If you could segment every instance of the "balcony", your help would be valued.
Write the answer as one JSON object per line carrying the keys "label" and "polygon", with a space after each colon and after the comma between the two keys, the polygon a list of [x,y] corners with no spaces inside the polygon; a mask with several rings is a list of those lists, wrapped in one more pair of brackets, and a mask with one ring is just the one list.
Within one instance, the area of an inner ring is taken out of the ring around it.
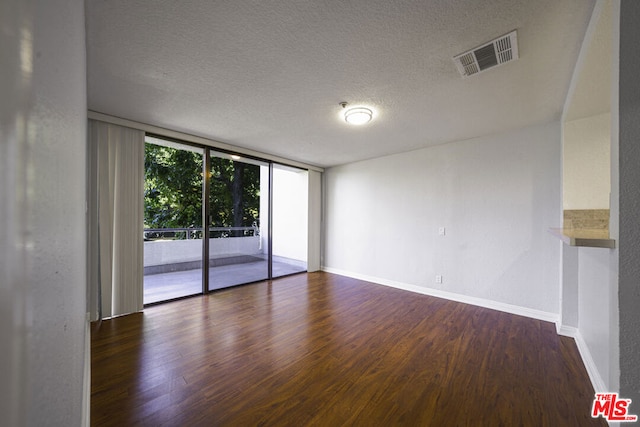
{"label": "balcony", "polygon": [[[144,229],[144,303],[147,304],[190,295],[202,293],[202,229],[192,228],[179,229]],[[266,237],[261,236],[259,227],[211,227],[209,245],[209,291],[266,279],[268,269]],[[306,253],[294,252],[284,250],[279,253],[274,247],[273,264],[273,277],[306,271]]]}

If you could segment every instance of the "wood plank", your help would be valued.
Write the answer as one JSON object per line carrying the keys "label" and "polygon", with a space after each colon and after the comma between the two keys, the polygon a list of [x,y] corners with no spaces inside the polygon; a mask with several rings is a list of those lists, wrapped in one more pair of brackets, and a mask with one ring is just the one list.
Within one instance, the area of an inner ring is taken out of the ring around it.
{"label": "wood plank", "polygon": [[220,291],[203,297],[196,297],[147,308],[145,312],[92,324],[92,387],[91,414],[92,426],[139,426],[360,425],[418,425],[422,426],[467,425],[514,426],[607,425],[603,420],[589,417],[594,392],[573,340],[556,335],[554,324],[399,290],[319,271]]}

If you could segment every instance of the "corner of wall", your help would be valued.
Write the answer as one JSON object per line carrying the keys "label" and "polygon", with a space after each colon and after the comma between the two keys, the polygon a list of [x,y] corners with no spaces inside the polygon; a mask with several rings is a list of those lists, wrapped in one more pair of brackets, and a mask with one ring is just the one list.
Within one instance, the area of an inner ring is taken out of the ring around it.
{"label": "corner of wall", "polygon": [[579,330],[576,330],[574,338],[578,349],[592,384],[596,393],[609,391],[606,386],[600,374],[596,364],[592,356],[586,343]]}
{"label": "corner of wall", "polygon": [[575,339],[578,333],[578,329],[575,327],[565,325],[564,326],[560,320],[556,323],[556,330],[558,335],[564,336]]}

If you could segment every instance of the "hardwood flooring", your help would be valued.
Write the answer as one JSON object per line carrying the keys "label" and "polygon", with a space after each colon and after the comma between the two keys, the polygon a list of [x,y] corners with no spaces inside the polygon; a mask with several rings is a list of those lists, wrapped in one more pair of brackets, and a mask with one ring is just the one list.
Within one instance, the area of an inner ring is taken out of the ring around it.
{"label": "hardwood flooring", "polygon": [[96,323],[92,327],[92,373],[91,426],[394,426],[570,426],[607,425],[603,420],[590,418],[593,391],[573,340],[556,335],[554,324],[359,281],[319,271],[220,291],[204,297],[197,297],[148,308],[144,312]]}

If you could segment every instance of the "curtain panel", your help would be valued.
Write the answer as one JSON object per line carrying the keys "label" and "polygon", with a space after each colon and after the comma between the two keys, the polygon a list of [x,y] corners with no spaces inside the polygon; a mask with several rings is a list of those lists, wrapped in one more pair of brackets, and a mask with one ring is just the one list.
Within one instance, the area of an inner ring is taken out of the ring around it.
{"label": "curtain panel", "polygon": [[88,251],[90,309],[93,317],[102,319],[141,311],[143,307],[143,216],[144,168],[144,131],[137,130],[94,120],[89,120],[89,187],[88,191],[89,209],[89,246]]}

